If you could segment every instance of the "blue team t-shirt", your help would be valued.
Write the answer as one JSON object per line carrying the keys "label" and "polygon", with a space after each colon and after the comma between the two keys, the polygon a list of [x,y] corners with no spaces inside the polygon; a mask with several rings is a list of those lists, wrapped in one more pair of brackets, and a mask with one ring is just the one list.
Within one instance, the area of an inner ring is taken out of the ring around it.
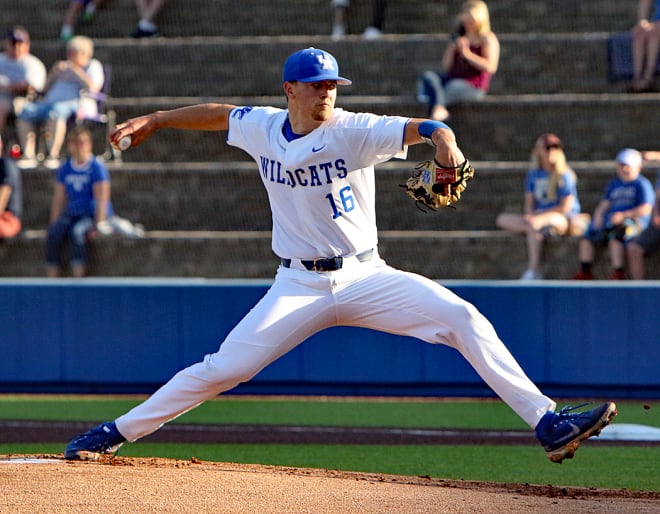
{"label": "blue team t-shirt", "polygon": [[581,208],[578,196],[576,179],[573,173],[567,173],[563,174],[558,182],[555,199],[548,199],[548,187],[550,179],[550,172],[541,168],[529,170],[526,176],[525,187],[525,192],[533,194],[534,199],[535,209],[547,209],[558,206],[563,199],[571,195],[575,196],[573,205],[566,217],[570,217],[580,212]]}
{"label": "blue team t-shirt", "polygon": [[109,174],[106,167],[94,157],[81,166],[78,166],[69,159],[60,167],[57,173],[57,182],[64,185],[68,199],[67,205],[65,213],[71,216],[88,216],[93,217],[95,210],[95,203],[93,191],[94,184],[105,181],[109,181]]}
{"label": "blue team t-shirt", "polygon": [[[608,184],[605,191],[604,197],[610,204],[610,209],[605,217],[609,220],[611,213],[629,210],[646,203],[653,204],[655,201],[655,193],[651,182],[644,175],[639,175],[635,180],[628,182],[623,182],[618,176],[612,179]],[[646,226],[649,222],[651,218],[651,214],[639,218],[642,226]]]}

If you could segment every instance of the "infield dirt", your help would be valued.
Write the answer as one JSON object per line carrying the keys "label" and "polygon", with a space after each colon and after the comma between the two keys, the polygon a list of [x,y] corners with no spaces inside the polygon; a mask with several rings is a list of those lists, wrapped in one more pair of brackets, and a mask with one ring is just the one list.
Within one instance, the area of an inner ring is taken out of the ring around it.
{"label": "infield dirt", "polygon": [[660,513],[660,494],[619,490],[572,488],[525,484],[504,484],[436,479],[428,477],[415,477],[268,466],[146,458],[113,457],[97,462],[65,462],[60,455],[0,456],[0,481],[2,489],[0,512],[25,513],[69,513],[73,512],[152,513],[338,513],[477,513],[510,512],[542,513],[553,512],[587,513],[606,512],[629,513]]}

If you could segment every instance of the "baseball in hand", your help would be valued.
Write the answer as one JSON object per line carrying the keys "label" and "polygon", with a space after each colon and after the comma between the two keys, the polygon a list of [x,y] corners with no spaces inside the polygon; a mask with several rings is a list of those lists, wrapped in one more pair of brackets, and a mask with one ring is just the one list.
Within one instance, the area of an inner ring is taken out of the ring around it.
{"label": "baseball in hand", "polygon": [[123,151],[127,150],[131,145],[132,141],[131,136],[123,136],[115,146],[120,150]]}

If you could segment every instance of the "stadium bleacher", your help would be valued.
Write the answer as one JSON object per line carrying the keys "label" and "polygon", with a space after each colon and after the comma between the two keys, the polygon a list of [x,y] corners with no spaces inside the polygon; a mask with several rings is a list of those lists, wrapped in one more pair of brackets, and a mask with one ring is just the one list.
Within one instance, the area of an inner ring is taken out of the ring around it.
{"label": "stadium bleacher", "polygon": [[[421,144],[410,150],[408,161],[392,161],[377,168],[380,253],[393,265],[441,279],[517,279],[526,266],[525,240],[496,230],[494,220],[501,210],[522,211],[522,188],[530,150],[538,134],[552,130],[564,140],[568,159],[578,174],[583,210],[592,211],[614,169],[613,157],[621,147],[658,148],[657,121],[660,117],[660,94],[628,95],[624,84],[607,82],[607,36],[631,27],[636,19],[634,5],[606,0],[586,2],[501,0],[491,4],[492,25],[502,44],[501,65],[485,101],[453,108],[451,123],[467,156],[475,163],[478,173],[458,209],[426,214],[418,212],[398,187],[415,161],[429,158],[429,149]],[[415,79],[422,70],[436,68],[461,2],[390,1],[383,38],[368,42],[355,35],[332,42],[330,0],[264,1],[195,0],[168,4],[159,20],[163,38],[136,40],[127,37],[136,21],[133,0],[113,0],[100,11],[94,23],[81,27],[81,33],[94,37],[98,59],[113,66],[111,102],[119,121],[147,112],[207,101],[285,106],[280,84],[281,66],[287,55],[303,46],[317,46],[336,54],[344,75],[354,79],[353,87],[343,88],[337,105],[348,109],[424,117],[424,107],[415,100]],[[246,154],[224,143],[224,134],[162,131],[143,145],[124,153],[122,163],[110,162],[114,204],[119,214],[146,227],[145,239],[108,238],[94,242],[92,273],[98,276],[156,276],[272,278],[278,261],[270,249],[270,212],[254,165]],[[23,172],[25,209],[24,234],[0,245],[0,276],[44,276],[43,247],[52,187],[52,172],[37,170]],[[65,2],[35,3],[35,10],[15,3],[2,9],[4,19],[27,26],[33,36],[32,49],[48,66],[62,55],[63,45],[57,38]],[[547,244],[546,278],[568,279],[577,269],[577,239],[567,238]],[[351,21],[356,33],[369,17],[369,2],[356,2]],[[595,269],[597,276],[607,277],[608,252],[600,252]],[[649,278],[660,278],[660,266],[648,266]],[[654,181],[658,170],[650,168],[644,173]]]}

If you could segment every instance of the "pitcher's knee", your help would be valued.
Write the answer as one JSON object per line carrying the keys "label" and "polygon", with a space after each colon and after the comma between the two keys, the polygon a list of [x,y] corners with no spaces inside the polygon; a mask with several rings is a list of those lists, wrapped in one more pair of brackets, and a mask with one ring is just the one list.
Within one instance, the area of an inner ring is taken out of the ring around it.
{"label": "pitcher's knee", "polygon": [[471,325],[476,321],[477,317],[481,317],[481,315],[475,306],[467,302],[462,302],[452,307],[450,315],[450,319],[454,321],[457,326]]}
{"label": "pitcher's knee", "polygon": [[447,319],[451,320],[449,331],[445,339],[449,345],[460,350],[468,343],[485,337],[494,337],[494,330],[490,323],[479,311],[476,307],[469,303],[465,302],[460,304],[454,305],[447,314]]}
{"label": "pitcher's knee", "polygon": [[252,358],[248,355],[241,355],[223,354],[221,351],[211,355],[207,355],[204,361],[205,367],[205,373],[208,379],[214,382],[231,382],[236,384],[249,381],[267,364],[261,359],[256,359]]}

